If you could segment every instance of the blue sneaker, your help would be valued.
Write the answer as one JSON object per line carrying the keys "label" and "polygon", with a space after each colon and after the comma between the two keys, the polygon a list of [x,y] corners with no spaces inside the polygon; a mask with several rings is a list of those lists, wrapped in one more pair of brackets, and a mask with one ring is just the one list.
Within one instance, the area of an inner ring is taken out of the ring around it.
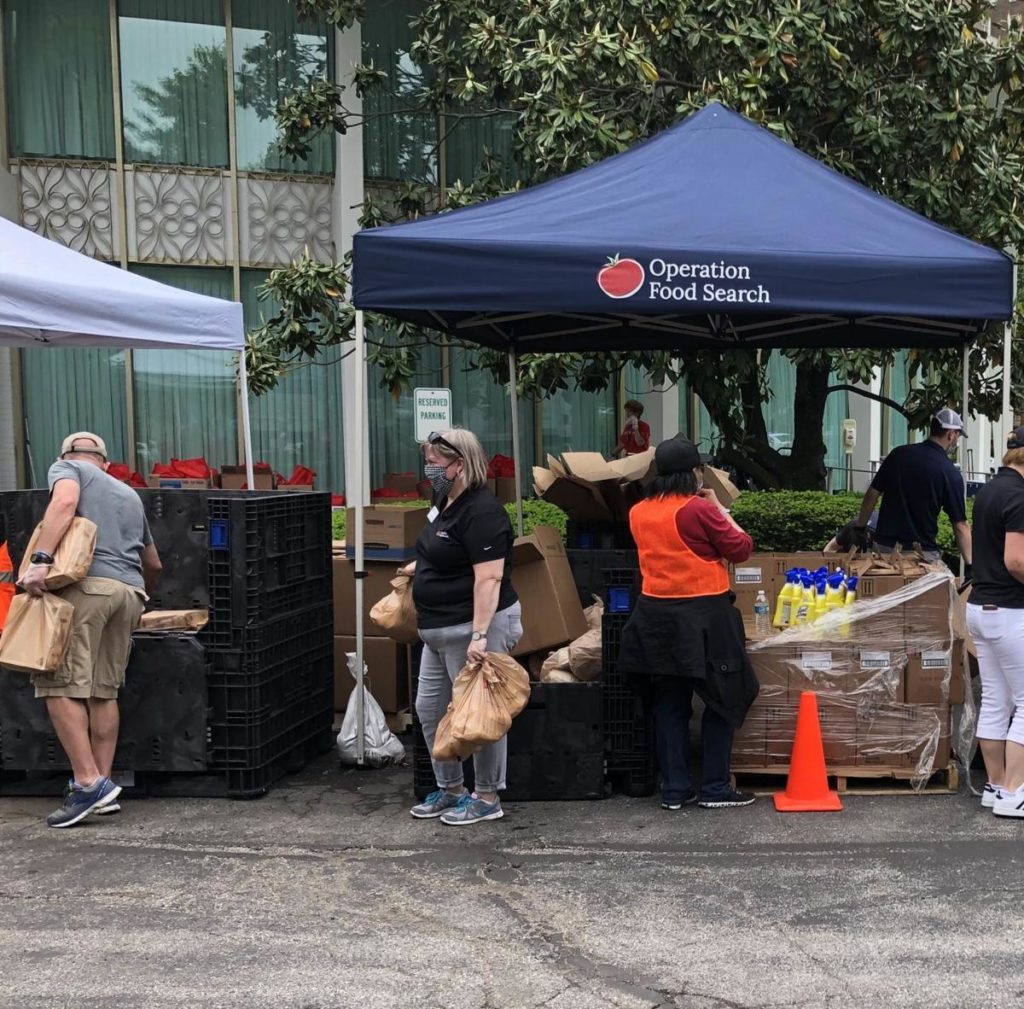
{"label": "blue sneaker", "polygon": [[61,808],[46,817],[48,826],[56,828],[72,827],[97,809],[108,805],[116,800],[121,791],[121,786],[116,785],[105,777],[101,777],[88,790],[73,782],[69,782]]}
{"label": "blue sneaker", "polygon": [[443,789],[438,789],[427,796],[423,802],[413,807],[410,812],[414,818],[434,818],[441,817],[444,812],[454,808],[468,793],[453,794]]}
{"label": "blue sneaker", "polygon": [[493,803],[489,803],[471,794],[467,793],[461,797],[456,806],[441,815],[441,822],[447,825],[455,826],[468,825],[484,821],[500,819],[504,815],[499,798]]}

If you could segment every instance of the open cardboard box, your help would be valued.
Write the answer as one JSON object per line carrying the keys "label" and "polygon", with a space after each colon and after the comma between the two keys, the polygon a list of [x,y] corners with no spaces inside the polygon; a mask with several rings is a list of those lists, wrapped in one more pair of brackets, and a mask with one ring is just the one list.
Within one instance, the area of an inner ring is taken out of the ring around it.
{"label": "open cardboard box", "polygon": [[639,499],[644,481],[652,469],[654,449],[609,462],[598,452],[566,452],[558,459],[548,455],[548,468],[534,467],[534,485],[539,496],[561,507],[575,521],[625,521],[633,504]]}
{"label": "open cardboard box", "polygon": [[530,535],[517,539],[513,547],[511,580],[522,605],[523,635],[512,654],[519,656],[546,649],[554,649],[575,640],[589,630],[560,533],[554,528],[538,525]]}
{"label": "open cardboard box", "polygon": [[730,509],[741,493],[731,480],[725,471],[709,466],[704,466],[704,484],[712,490],[723,507]]}

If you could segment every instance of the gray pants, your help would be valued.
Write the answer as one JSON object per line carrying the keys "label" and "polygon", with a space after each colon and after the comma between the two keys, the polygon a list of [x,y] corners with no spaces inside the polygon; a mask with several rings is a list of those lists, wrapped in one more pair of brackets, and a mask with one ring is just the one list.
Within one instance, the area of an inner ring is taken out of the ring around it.
{"label": "gray pants", "polygon": [[[446,628],[421,630],[420,635],[424,645],[420,667],[415,705],[428,748],[432,751],[438,724],[446,712],[452,696],[452,684],[465,663],[473,629],[471,622]],[[497,742],[486,745],[474,755],[475,786],[478,791],[495,792],[506,788],[507,739],[503,738]],[[488,631],[487,649],[492,652],[509,653],[522,636],[521,607],[519,602],[495,614]],[[463,782],[463,767],[459,761],[438,761],[431,758],[438,786],[444,788],[456,787]]]}

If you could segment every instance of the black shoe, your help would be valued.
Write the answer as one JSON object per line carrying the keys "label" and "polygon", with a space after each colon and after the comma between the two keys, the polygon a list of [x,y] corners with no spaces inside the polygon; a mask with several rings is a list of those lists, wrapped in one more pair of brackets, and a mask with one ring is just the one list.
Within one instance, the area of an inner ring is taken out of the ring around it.
{"label": "black shoe", "polygon": [[667,800],[663,800],[661,804],[662,809],[670,811],[679,811],[683,806],[694,805],[697,801],[697,795],[695,789],[691,788],[685,791],[679,799]]}
{"label": "black shoe", "polygon": [[719,796],[707,799],[702,798],[699,803],[700,807],[711,809],[737,807],[750,805],[756,800],[753,794],[731,789]]}

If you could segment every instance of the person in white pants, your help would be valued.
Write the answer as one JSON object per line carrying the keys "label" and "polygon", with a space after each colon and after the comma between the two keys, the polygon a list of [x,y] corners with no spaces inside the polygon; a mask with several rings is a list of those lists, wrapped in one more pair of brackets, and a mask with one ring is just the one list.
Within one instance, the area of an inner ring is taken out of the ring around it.
{"label": "person in white pants", "polygon": [[976,496],[973,517],[973,558],[974,580],[967,608],[967,621],[976,649],[983,692],[977,732],[988,778],[980,802],[998,816],[1024,819],[1024,613],[1024,427],[1019,427],[1010,434],[1002,468]]}

